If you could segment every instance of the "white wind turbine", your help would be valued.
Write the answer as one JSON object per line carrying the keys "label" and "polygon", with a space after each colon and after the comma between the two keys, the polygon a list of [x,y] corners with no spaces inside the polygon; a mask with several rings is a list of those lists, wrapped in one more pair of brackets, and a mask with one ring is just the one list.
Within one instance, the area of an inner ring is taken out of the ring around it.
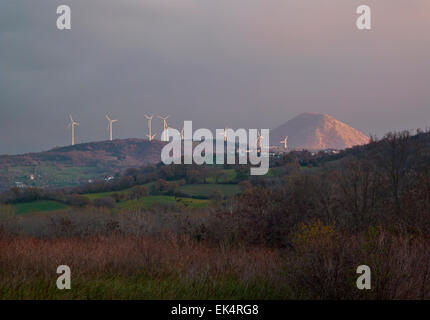
{"label": "white wind turbine", "polygon": [[287,149],[288,145],[287,146],[288,136],[286,136],[284,140],[280,141],[280,143],[284,145],[284,149]]}
{"label": "white wind turbine", "polygon": [[261,135],[261,131],[259,129],[257,132],[258,136],[258,141],[257,139],[258,143],[257,145],[261,150],[262,146],[262,141],[264,137],[264,136]]}
{"label": "white wind turbine", "polygon": [[70,116],[69,114],[70,122],[67,128],[71,128],[71,145],[73,146],[75,143],[75,126],[79,126],[79,123],[74,121],[71,114]]}
{"label": "white wind turbine", "polygon": [[220,133],[218,134],[223,135],[225,143],[227,140],[227,129],[230,129],[227,127],[226,126],[223,133]]}
{"label": "white wind turbine", "polygon": [[148,121],[148,127],[149,133],[150,134],[146,135],[149,139],[149,141],[151,141],[155,138],[156,134],[152,135],[152,122],[153,116],[150,116],[144,115],[145,117]]}
{"label": "white wind turbine", "polygon": [[162,141],[168,141],[168,131],[169,127],[167,123],[167,118],[168,120],[169,116],[164,117],[158,116],[159,119],[163,120],[163,132]]}
{"label": "white wind turbine", "polygon": [[[172,129],[176,129],[175,128],[168,126],[167,129],[167,133],[168,131],[168,130]],[[181,140],[183,140],[182,137],[182,133],[181,136]],[[168,139],[168,136],[167,137]]]}
{"label": "white wind turbine", "polygon": [[109,123],[108,128],[108,129],[110,132],[110,141],[114,140],[113,139],[113,123],[117,122],[118,121],[117,119],[113,120],[107,115],[105,115],[105,116]]}

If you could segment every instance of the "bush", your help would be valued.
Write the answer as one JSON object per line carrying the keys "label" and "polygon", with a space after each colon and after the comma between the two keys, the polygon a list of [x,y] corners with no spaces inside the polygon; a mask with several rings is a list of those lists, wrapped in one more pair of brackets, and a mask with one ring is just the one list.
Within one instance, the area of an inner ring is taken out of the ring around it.
{"label": "bush", "polygon": [[15,215],[15,211],[13,207],[10,205],[4,205],[0,204],[0,219],[6,219]]}
{"label": "bush", "polygon": [[104,198],[99,198],[94,200],[93,202],[94,206],[98,207],[102,207],[111,209],[115,207],[116,205],[116,204],[115,200],[111,197],[106,197]]}
{"label": "bush", "polygon": [[292,242],[295,246],[299,248],[306,247],[310,247],[315,245],[319,245],[322,243],[326,243],[335,240],[337,236],[337,234],[333,225],[326,225],[322,223],[320,219],[315,219],[307,223],[301,223],[298,228],[298,230],[292,236]]}
{"label": "bush", "polygon": [[129,193],[129,199],[132,200],[137,200],[142,198],[146,196],[147,196],[147,189],[143,186],[134,186]]}
{"label": "bush", "polygon": [[224,195],[222,191],[218,189],[216,190],[215,190],[209,195],[209,199],[211,200],[213,204],[218,205],[223,201],[224,197]]}
{"label": "bush", "polygon": [[70,195],[66,197],[66,203],[67,203],[72,206],[79,207],[83,207],[87,206],[91,204],[90,200],[85,196],[74,194],[75,195]]}
{"label": "bush", "polygon": [[110,196],[116,201],[114,202],[120,202],[124,200],[127,200],[128,198],[128,196],[126,194],[122,193],[115,193]]}

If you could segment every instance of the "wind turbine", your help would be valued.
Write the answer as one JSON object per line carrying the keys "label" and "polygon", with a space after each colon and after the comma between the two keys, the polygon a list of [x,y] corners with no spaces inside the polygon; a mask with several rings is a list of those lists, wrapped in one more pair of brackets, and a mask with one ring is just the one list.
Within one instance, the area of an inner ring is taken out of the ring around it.
{"label": "wind turbine", "polygon": [[261,131],[259,130],[257,131],[258,137],[258,144],[257,144],[260,149],[262,148],[262,139],[265,137],[261,135]]}
{"label": "wind turbine", "polygon": [[[176,129],[175,128],[168,126],[167,129],[167,133],[168,131],[168,130],[172,129]],[[181,135],[181,141],[182,139],[182,133]]]}
{"label": "wind turbine", "polygon": [[227,139],[227,129],[228,129],[230,128],[226,127],[225,126],[224,133],[219,133],[221,134],[224,136],[224,140],[226,143]]}
{"label": "wind turbine", "polygon": [[167,119],[170,117],[168,116],[165,117],[157,116],[159,118],[162,120],[163,120],[163,132],[162,141],[168,141],[168,132],[169,126],[168,128]]}
{"label": "wind turbine", "polygon": [[113,120],[107,115],[105,115],[105,116],[109,123],[108,128],[108,129],[110,132],[110,141],[114,140],[113,139],[113,135],[112,133],[113,129],[112,131],[113,123],[114,123],[118,121],[117,119]]}
{"label": "wind turbine", "polygon": [[287,135],[284,140],[280,141],[280,143],[284,145],[284,149],[287,149],[287,145],[288,137]]}
{"label": "wind turbine", "polygon": [[71,114],[70,116],[69,114],[70,122],[67,128],[71,128],[71,144],[72,146],[75,145],[75,126],[79,126],[79,123],[74,121]]}
{"label": "wind turbine", "polygon": [[149,133],[150,134],[146,135],[149,139],[149,141],[151,141],[155,138],[156,134],[152,135],[152,122],[153,116],[150,116],[144,115],[147,120],[148,120],[148,125]]}

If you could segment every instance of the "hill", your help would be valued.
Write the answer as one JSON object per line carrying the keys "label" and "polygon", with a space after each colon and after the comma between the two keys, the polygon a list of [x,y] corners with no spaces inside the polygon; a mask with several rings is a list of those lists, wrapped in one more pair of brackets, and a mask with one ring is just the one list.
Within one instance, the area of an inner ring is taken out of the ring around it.
{"label": "hill", "polygon": [[10,156],[6,155],[0,157],[0,191],[15,186],[16,181],[27,185],[41,187],[65,187],[87,182],[91,179],[99,179],[106,175],[112,175],[130,167],[136,167],[160,162],[160,154],[164,143],[159,141],[149,141],[141,139],[127,139],[119,140],[86,143],[73,146],[55,148],[44,152]]}
{"label": "hill", "polygon": [[310,113],[302,113],[279,127],[271,131],[270,136],[271,144],[279,146],[281,141],[288,135],[288,145],[289,149],[305,149],[312,150],[335,149],[343,149],[358,145],[362,145],[369,142],[369,138],[361,132],[342,122],[326,114]]}

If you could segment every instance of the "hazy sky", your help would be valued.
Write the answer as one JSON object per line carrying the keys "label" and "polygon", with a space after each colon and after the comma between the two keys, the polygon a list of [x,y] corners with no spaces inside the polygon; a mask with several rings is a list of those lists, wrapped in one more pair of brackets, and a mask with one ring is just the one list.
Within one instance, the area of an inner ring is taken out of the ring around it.
{"label": "hazy sky", "polygon": [[[117,138],[142,137],[147,133],[144,113],[171,114],[170,126],[178,128],[182,120],[193,120],[194,127],[221,128],[225,127],[274,128],[303,111],[327,113],[368,134],[382,135],[388,130],[430,127],[430,1],[425,0],[117,0],[0,0],[0,154],[45,150],[70,143],[70,133],[66,128],[70,112],[81,125],[76,132],[76,142],[104,140],[108,135],[105,112],[120,120],[113,130]],[[358,31],[355,25],[357,7],[362,4],[371,5],[373,31]],[[72,31],[56,30],[56,7],[62,4],[70,5],[72,10]],[[161,123],[158,119],[153,125],[158,129]]]}

